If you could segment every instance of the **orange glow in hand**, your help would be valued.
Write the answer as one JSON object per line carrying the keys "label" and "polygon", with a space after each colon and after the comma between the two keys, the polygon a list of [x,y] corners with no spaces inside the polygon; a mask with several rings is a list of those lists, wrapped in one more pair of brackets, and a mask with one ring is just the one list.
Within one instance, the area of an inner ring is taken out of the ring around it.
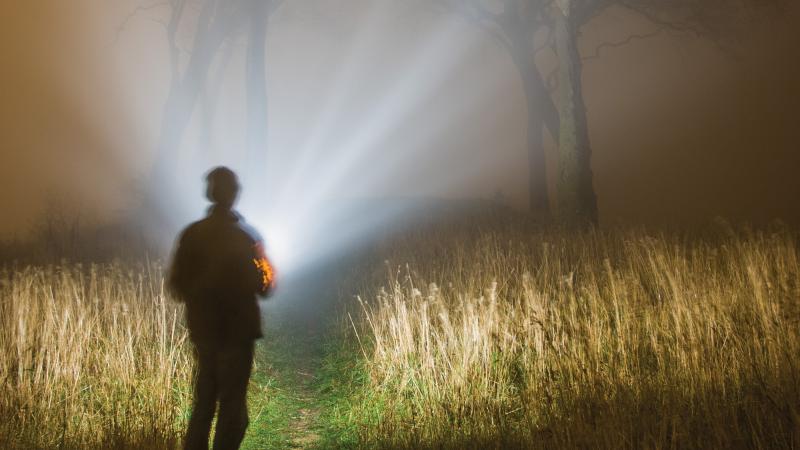
{"label": "orange glow in hand", "polygon": [[256,256],[253,260],[261,275],[262,281],[261,292],[266,293],[275,289],[275,273],[272,265],[267,257],[262,243],[257,243],[255,246],[255,252]]}

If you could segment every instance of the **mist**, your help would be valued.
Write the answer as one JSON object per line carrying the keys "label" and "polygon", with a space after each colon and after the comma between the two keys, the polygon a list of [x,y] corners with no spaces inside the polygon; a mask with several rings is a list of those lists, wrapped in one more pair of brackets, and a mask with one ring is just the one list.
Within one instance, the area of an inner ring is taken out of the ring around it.
{"label": "mist", "polygon": [[[266,148],[261,165],[255,168],[247,149],[246,39],[240,31],[225,39],[215,56],[167,177],[153,177],[157,145],[170,89],[169,55],[164,26],[169,8],[131,2],[100,5],[83,2],[4,6],[3,51],[9,61],[0,81],[9,87],[0,111],[3,127],[2,176],[9,188],[0,193],[6,212],[0,233],[24,237],[53,202],[82,216],[82,221],[104,223],[131,219],[149,193],[156,192],[168,223],[150,229],[167,247],[180,227],[204,214],[203,175],[215,165],[227,165],[240,173],[244,185],[239,210],[273,242],[278,253],[303,255],[302,243],[319,242],[334,233],[341,245],[413,212],[413,199],[501,199],[522,212],[527,204],[526,110],[518,71],[496,37],[465,18],[425,3],[371,2],[292,2],[284,5],[269,18],[265,51],[267,103]],[[749,222],[798,221],[793,199],[800,195],[800,185],[793,173],[798,158],[791,123],[800,95],[796,81],[800,71],[796,58],[785,59],[797,34],[790,25],[795,9],[783,22],[749,25],[734,56],[701,39],[669,31],[601,50],[584,64],[584,86],[593,155],[593,167],[602,223],[693,224],[721,217]],[[601,42],[613,42],[629,34],[650,31],[647,21],[612,7],[584,29],[581,46],[588,55]],[[197,11],[188,12],[177,33],[181,64],[187,63],[197,21]],[[546,144],[548,178],[555,176],[555,145]],[[554,66],[553,56],[543,52],[536,57],[542,67]],[[347,220],[353,230],[331,229]]]}
{"label": "mist", "polygon": [[216,448],[606,448],[796,448],[800,438],[800,225],[797,124],[800,101],[800,7],[789,0],[562,0],[166,0],[45,0],[0,3],[0,383],[0,448],[179,448],[205,448],[213,421]]}

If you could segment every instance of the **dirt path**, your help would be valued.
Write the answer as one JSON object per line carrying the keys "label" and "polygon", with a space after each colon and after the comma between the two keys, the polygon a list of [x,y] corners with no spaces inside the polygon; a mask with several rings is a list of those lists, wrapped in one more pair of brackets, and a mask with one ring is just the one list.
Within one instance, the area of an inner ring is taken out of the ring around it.
{"label": "dirt path", "polygon": [[256,367],[250,392],[251,423],[242,448],[246,450],[290,449],[311,449],[323,447],[323,404],[318,393],[319,376],[323,358],[321,339],[292,324],[281,323],[269,329],[264,340],[260,342],[256,355]]}
{"label": "dirt path", "polygon": [[298,358],[297,366],[293,368],[294,376],[294,385],[296,389],[297,409],[292,414],[289,427],[290,437],[289,441],[293,448],[307,449],[316,447],[322,439],[318,431],[318,421],[321,410],[313,391],[313,384],[316,378],[315,374],[319,361],[309,357]]}
{"label": "dirt path", "polygon": [[262,423],[252,427],[253,440],[246,448],[262,450],[275,448],[310,449],[323,447],[323,425],[321,421],[323,406],[318,390],[324,356],[325,322],[291,310],[273,310],[265,318],[265,338],[260,343],[260,350],[257,354],[257,383],[263,386],[263,392],[267,393],[263,403],[265,412]]}
{"label": "dirt path", "polygon": [[332,282],[327,274],[315,274],[285,285],[280,298],[273,299],[262,306],[265,339],[260,342],[261,350],[257,367],[261,367],[260,379],[266,396],[264,421],[261,429],[254,432],[252,449],[278,448],[309,449],[325,447],[326,435],[324,403],[320,394],[325,356],[325,342],[330,339],[331,319],[336,317],[330,306]]}

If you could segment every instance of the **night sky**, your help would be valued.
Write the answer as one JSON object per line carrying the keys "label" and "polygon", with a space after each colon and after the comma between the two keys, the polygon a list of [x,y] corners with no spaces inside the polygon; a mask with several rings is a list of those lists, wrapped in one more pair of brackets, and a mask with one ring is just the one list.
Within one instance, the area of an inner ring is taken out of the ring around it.
{"label": "night sky", "polygon": [[[797,135],[800,106],[800,7],[777,19],[746,26],[734,51],[722,52],[714,43],[683,34],[667,32],[617,48],[604,48],[599,58],[585,61],[583,77],[601,219],[604,223],[699,224],[717,216],[760,223],[778,218],[800,225],[800,146]],[[165,42],[157,10],[136,17],[117,35],[121,22],[137,2],[64,1],[0,2],[0,174],[1,236],[25,233],[43,210],[46,197],[105,220],[136,204],[133,186],[146,175],[152,163],[160,116],[169,81]],[[374,150],[372,157],[403,151],[403,144],[422,127],[441,124],[418,166],[405,167],[421,179],[435,177],[452,162],[453,153],[480,163],[481,170],[441,191],[425,189],[426,183],[386,183],[375,195],[412,195],[490,198],[499,189],[520,209],[526,204],[525,111],[518,74],[504,50],[485,33],[462,20],[395,4],[379,15],[380,23],[361,59],[353,62],[350,88],[341,107],[342,135],[359,126],[357,118],[413,64],[425,64],[440,82],[418,99],[411,88],[405,96],[415,106],[386,144]],[[273,18],[268,36],[267,60],[270,103],[270,146],[289,152],[314,125],[320,109],[335,88],[328,73],[345,61],[364,36],[357,33],[366,16],[360,2],[341,0],[339,12],[287,8]],[[581,45],[587,55],[599,41],[618,41],[630,33],[650,32],[652,24],[614,7],[582,29]],[[442,21],[451,23],[464,56],[441,72],[436,58],[415,59]],[[226,74],[216,127],[226,131],[244,120],[238,74],[234,68]],[[214,153],[240,144],[235,136],[219,132],[211,145]],[[183,151],[197,147],[200,126],[196,123]],[[482,92],[481,102],[463,100],[476,91]],[[241,51],[235,49],[231,61],[241,63]],[[552,145],[548,160],[555,160]]]}

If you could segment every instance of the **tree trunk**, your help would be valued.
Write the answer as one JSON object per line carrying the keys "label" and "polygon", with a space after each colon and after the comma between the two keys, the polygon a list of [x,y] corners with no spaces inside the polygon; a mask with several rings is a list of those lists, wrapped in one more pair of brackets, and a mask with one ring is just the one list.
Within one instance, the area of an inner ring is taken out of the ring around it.
{"label": "tree trunk", "polygon": [[225,36],[228,24],[219,19],[212,20],[216,2],[209,0],[204,3],[193,44],[190,58],[181,80],[173,80],[164,109],[159,137],[156,149],[155,161],[146,202],[146,207],[158,225],[163,222],[159,199],[163,197],[163,190],[175,190],[174,180],[178,167],[178,155],[183,136],[189,124],[198,99],[205,85],[213,59]]}
{"label": "tree trunk", "polygon": [[572,20],[570,0],[559,0],[555,31],[556,47],[559,60],[560,135],[559,144],[558,211],[560,219],[568,224],[598,224],[597,202],[593,186],[591,166],[591,155],[585,107],[582,96],[581,75],[581,62],[577,46],[577,28]]}
{"label": "tree trunk", "polygon": [[534,72],[538,72],[530,61],[518,64],[522,77],[527,109],[527,135],[526,144],[528,155],[528,162],[529,176],[528,180],[529,202],[529,208],[532,213],[548,216],[550,210],[549,205],[546,172],[546,162],[543,138],[543,122],[540,110],[540,91],[531,79],[535,78]]}
{"label": "tree trunk", "polygon": [[255,181],[262,177],[266,168],[267,134],[268,117],[267,102],[265,49],[266,33],[269,14],[269,0],[252,0],[250,11],[250,26],[248,36],[247,58],[246,65],[247,119],[247,144],[246,151],[247,171],[244,177]]}
{"label": "tree trunk", "polygon": [[528,153],[529,181],[529,208],[531,212],[546,216],[550,213],[546,171],[546,162],[543,136],[543,130],[546,126],[558,142],[558,125],[559,117],[534,61],[532,49],[525,38],[524,34],[516,35],[508,32],[514,47],[510,51],[513,60],[521,75],[526,102],[528,116],[526,145]]}
{"label": "tree trunk", "polygon": [[229,42],[225,47],[214,72],[210,77],[202,101],[202,107],[203,113],[200,139],[203,147],[199,156],[204,160],[212,160],[215,143],[214,136],[214,120],[216,116],[217,106],[225,76],[227,71],[235,49],[235,43]]}

